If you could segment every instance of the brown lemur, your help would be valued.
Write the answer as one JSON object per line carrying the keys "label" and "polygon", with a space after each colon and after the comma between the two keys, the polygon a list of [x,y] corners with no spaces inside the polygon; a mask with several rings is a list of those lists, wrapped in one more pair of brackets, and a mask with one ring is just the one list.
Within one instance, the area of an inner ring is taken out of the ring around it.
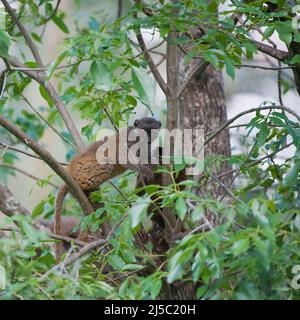
{"label": "brown lemur", "polygon": [[[119,144],[126,143],[122,139],[124,136],[127,141],[127,145],[126,154],[129,148],[138,141],[131,141],[127,138],[130,132],[135,129],[143,129],[147,134],[147,141],[144,143],[151,144],[151,129],[161,129],[161,122],[153,118],[145,117],[134,121],[134,125],[120,131],[115,134],[115,143],[113,152],[116,151],[116,163],[99,163],[99,155],[96,151],[107,141],[97,141],[88,146],[85,151],[78,154],[73,158],[68,167],[69,172],[84,192],[89,193],[98,189],[100,185],[110,179],[123,173],[128,169],[138,171],[143,177],[148,184],[153,180],[153,171],[148,165],[144,164],[130,164],[132,163],[122,164],[119,163]],[[64,184],[60,187],[56,199],[54,222],[54,232],[57,234],[64,234],[62,227],[62,221],[61,216],[63,201],[69,190],[68,185]]]}

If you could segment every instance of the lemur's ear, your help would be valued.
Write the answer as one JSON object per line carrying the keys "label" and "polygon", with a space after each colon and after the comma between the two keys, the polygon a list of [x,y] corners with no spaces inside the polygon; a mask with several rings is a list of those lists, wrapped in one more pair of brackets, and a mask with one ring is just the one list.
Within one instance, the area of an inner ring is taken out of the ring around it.
{"label": "lemur's ear", "polygon": [[160,121],[158,121],[159,128],[161,128],[162,124],[162,122]]}
{"label": "lemur's ear", "polygon": [[140,120],[135,120],[134,122],[134,126],[137,127],[138,127],[140,122],[138,121]]}

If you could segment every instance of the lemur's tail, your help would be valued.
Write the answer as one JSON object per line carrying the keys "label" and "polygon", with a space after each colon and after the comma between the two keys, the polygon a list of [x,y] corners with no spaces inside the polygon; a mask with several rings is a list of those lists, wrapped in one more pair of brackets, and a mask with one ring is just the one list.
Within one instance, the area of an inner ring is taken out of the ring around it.
{"label": "lemur's tail", "polygon": [[[54,229],[54,233],[60,235],[62,234],[62,221],[61,216],[63,204],[64,199],[69,191],[68,185],[64,184],[60,187],[56,197],[55,210],[55,214],[54,219],[55,217]],[[57,262],[59,262],[61,257],[62,256],[64,252],[63,245],[62,243],[58,243],[55,245],[56,257]]]}

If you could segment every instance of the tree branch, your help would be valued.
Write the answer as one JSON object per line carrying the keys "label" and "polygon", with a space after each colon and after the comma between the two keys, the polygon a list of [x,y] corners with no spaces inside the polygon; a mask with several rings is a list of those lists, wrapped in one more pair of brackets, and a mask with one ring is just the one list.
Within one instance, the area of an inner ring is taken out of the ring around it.
{"label": "tree branch", "polygon": [[[7,60],[9,64],[10,65],[14,67],[19,68],[21,72],[25,74],[29,77],[37,81],[38,83],[43,84],[44,82],[44,74],[39,68],[38,71],[35,71],[31,68],[26,68],[16,57],[10,56],[9,56],[8,60]],[[13,68],[12,69],[13,71]]]}
{"label": "tree branch", "polygon": [[288,52],[281,50],[278,49],[265,44],[254,40],[252,40],[252,42],[256,47],[258,50],[282,62],[283,61],[291,57],[291,54]]}
{"label": "tree branch", "polygon": [[37,154],[63,179],[76,199],[77,199],[85,214],[89,214],[95,211],[94,210],[85,194],[84,193],[73,178],[52,156],[48,151],[43,148],[29,136],[9,121],[2,116],[0,116],[0,125],[24,143]]}
{"label": "tree branch", "polygon": [[256,111],[269,110],[279,109],[287,112],[294,116],[300,124],[300,116],[297,115],[294,111],[289,108],[281,106],[261,106],[263,107],[253,108],[240,113],[229,120],[214,133],[205,141],[204,146],[205,146],[210,142],[222,131],[239,118],[249,113],[256,112]]}
{"label": "tree branch", "polygon": [[0,183],[0,211],[4,213],[6,215],[10,217],[14,215],[15,214],[20,214],[24,215],[31,216],[29,211],[18,202],[7,187]]}
{"label": "tree branch", "polygon": [[[47,230],[47,233],[52,239],[61,240],[68,243],[74,243],[79,246],[83,247],[83,246],[87,245],[87,242],[82,241],[71,237],[60,235],[58,235],[52,232]],[[17,228],[0,228],[0,231],[7,231],[12,232],[12,231],[16,232],[20,230]],[[41,227],[43,227],[42,225]]]}
{"label": "tree branch", "polygon": [[179,99],[181,95],[184,91],[186,87],[187,87],[189,83],[194,77],[197,73],[203,73],[206,69],[208,67],[209,63],[205,61],[201,61],[188,75],[187,78],[178,90],[177,94],[177,98]]}
{"label": "tree branch", "polygon": [[45,18],[44,23],[45,23],[51,20],[56,14],[58,10],[59,6],[61,2],[61,0],[57,0],[56,6],[55,7],[53,11],[49,16]]}
{"label": "tree branch", "polygon": [[[281,148],[276,151],[272,152],[272,153],[260,158],[260,159],[253,161],[249,159],[249,164],[248,162],[244,163],[247,164],[249,168],[257,165],[261,163],[263,161],[267,159],[272,158],[278,153],[288,148],[294,144],[292,143],[290,143],[285,146]],[[224,172],[217,176],[219,178],[221,178],[227,175],[231,175],[231,174],[236,172],[240,172],[241,168],[241,166],[240,166],[236,169],[232,169],[228,171]],[[201,186],[199,187],[201,188],[210,183],[214,181],[212,180],[214,179],[210,178]],[[250,162],[251,161],[253,162]]]}
{"label": "tree branch", "polygon": [[289,70],[293,69],[293,66],[281,67],[269,67],[257,65],[238,64],[236,64],[235,67],[242,68],[249,68],[265,70],[275,71],[282,70]]}
{"label": "tree branch", "polygon": [[43,66],[42,60],[36,46],[27,30],[26,29],[21,22],[14,10],[9,4],[6,0],[1,0],[4,6],[8,12],[15,22],[24,38],[27,43],[29,48],[33,55],[36,61],[39,66]]}
{"label": "tree branch", "polygon": [[79,133],[74,122],[67,109],[57,92],[54,88],[51,83],[45,80],[45,72],[39,71],[34,71],[26,69],[24,65],[18,61],[19,60],[13,57],[9,57],[8,61],[11,65],[15,67],[22,68],[22,72],[31,78],[35,80],[40,84],[44,86],[47,92],[53,101],[62,118],[76,145],[79,152],[85,149],[85,146],[80,134]]}
{"label": "tree branch", "polygon": [[24,100],[27,104],[38,117],[58,136],[65,142],[68,144],[73,148],[75,148],[75,147],[72,142],[71,142],[58,131],[54,126],[49,123],[41,113],[36,110],[27,98],[23,95],[22,96]]}
{"label": "tree branch", "polygon": [[78,240],[78,239],[66,236],[60,235],[54,233],[49,231],[50,232],[47,232],[51,238],[58,240],[60,240],[64,241],[68,243],[74,243],[79,246],[83,247],[87,245],[87,242],[81,241],[83,240]]}
{"label": "tree branch", "polygon": [[[44,161],[40,157],[22,150],[9,145],[4,143],[0,142],[0,146],[1,146],[8,149],[25,155],[36,159],[40,160]],[[65,166],[69,165],[68,164],[68,163],[61,162],[58,164]]]}
{"label": "tree branch", "polygon": [[121,18],[122,14],[123,5],[122,4],[123,0],[118,0],[117,7],[117,17],[118,19]]}
{"label": "tree branch", "polygon": [[[140,28],[137,33],[136,31],[136,36],[140,47],[144,55],[150,69],[154,77],[162,90],[166,96],[170,96],[170,90],[167,83],[164,81],[153,60],[150,53],[147,48],[143,38]],[[143,4],[141,0],[135,0],[135,3],[139,5],[139,4]],[[137,13],[135,13],[134,16],[137,17]]]}
{"label": "tree branch", "polygon": [[154,77],[162,90],[166,96],[170,95],[170,91],[168,86],[167,84],[162,77],[151,56],[151,55],[146,46],[142,35],[140,29],[136,34],[137,39],[140,47],[142,51],[144,54],[145,58],[147,61],[149,67]]}
{"label": "tree branch", "polygon": [[145,1],[139,0],[134,0],[135,3],[139,5],[142,5],[142,9],[143,13],[147,16],[151,16],[150,17],[154,16],[154,15],[153,11],[149,8],[148,8],[144,2]]}
{"label": "tree branch", "polygon": [[57,92],[54,88],[50,82],[48,82],[44,84],[45,88],[52,99],[58,110],[63,119],[66,126],[73,138],[78,150],[82,152],[85,148],[85,144],[84,144],[80,134],[79,133],[74,122],[67,109]]}

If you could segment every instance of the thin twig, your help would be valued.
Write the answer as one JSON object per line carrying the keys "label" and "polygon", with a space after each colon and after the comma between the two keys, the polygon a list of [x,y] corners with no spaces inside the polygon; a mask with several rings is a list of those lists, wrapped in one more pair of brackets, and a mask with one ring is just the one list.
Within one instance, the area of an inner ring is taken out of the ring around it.
{"label": "thin twig", "polygon": [[3,70],[0,76],[0,101],[3,97],[3,96],[5,89],[7,77],[6,75],[7,71],[6,69],[4,70]]}
{"label": "thin twig", "polygon": [[190,235],[191,235],[199,231],[205,230],[208,225],[208,224],[206,221],[205,223],[200,225],[201,226],[197,226],[197,227],[186,234],[187,236]]}
{"label": "thin twig", "polygon": [[222,126],[213,134],[205,141],[204,146],[205,146],[211,141],[226,128],[232,123],[238,119],[239,118],[249,113],[255,112],[258,111],[278,109],[285,111],[289,113],[295,117],[298,121],[300,124],[300,116],[296,115],[298,114],[289,108],[282,106],[263,106],[256,108],[252,108],[243,112],[240,113],[231,119],[229,120]]}
{"label": "thin twig", "polygon": [[[247,157],[239,167],[239,169],[234,176],[228,186],[230,188],[236,179],[237,177],[240,173],[242,166],[246,164],[249,160],[251,156],[253,151],[255,150],[257,143],[257,142],[256,140],[250,151]],[[224,196],[222,196],[220,200],[221,201],[223,200]]]}
{"label": "thin twig", "polygon": [[[267,159],[272,158],[278,153],[288,148],[294,144],[292,143],[290,143],[285,146],[259,159],[251,162],[248,164],[249,163],[245,163],[250,167],[251,167],[255,166],[259,164],[263,161]],[[225,176],[230,175],[235,172],[240,171],[241,168],[240,167],[236,169],[232,169],[221,174],[216,177],[221,178]],[[202,187],[207,184],[211,183],[214,180],[210,179],[209,180],[205,182],[205,183]]]}
{"label": "thin twig", "polygon": [[[40,178],[35,176],[30,173],[29,173],[24,170],[17,167],[13,165],[2,163],[0,163],[0,167],[7,168],[17,171],[30,178],[34,180],[39,181],[42,179]],[[57,189],[59,188],[59,186],[51,182],[47,183]]]}
{"label": "thin twig", "polygon": [[217,177],[211,174],[210,177],[222,187],[232,198],[239,202],[244,204],[245,203],[241,200],[236,196],[235,196],[231,190]]}
{"label": "thin twig", "polygon": [[[278,60],[278,66],[277,79],[278,91],[279,102],[283,107],[282,90],[281,80],[282,74],[282,65],[281,61]],[[277,49],[277,45],[272,39],[268,38],[266,39],[273,47],[273,48]],[[259,28],[255,28],[255,29],[258,33],[264,37],[264,32]]]}
{"label": "thin twig", "polygon": [[[155,65],[157,69],[166,59],[166,57],[163,57],[159,60],[161,61],[158,61]],[[147,73],[148,74],[152,73],[151,70],[148,70]]]}
{"label": "thin twig", "polygon": [[265,70],[275,71],[282,70],[290,70],[294,68],[293,66],[281,67],[269,67],[257,65],[238,64],[235,64],[235,67],[244,68],[249,68]]}
{"label": "thin twig", "polygon": [[44,274],[39,278],[39,281],[43,281],[53,272],[58,269],[67,267],[86,254],[95,249],[101,246],[108,244],[108,239],[99,239],[97,240],[87,244],[76,253],[72,255],[63,261],[56,265]]}
{"label": "thin twig", "polygon": [[85,145],[80,134],[76,127],[75,123],[65,105],[61,99],[59,95],[50,82],[46,82],[44,86],[48,93],[52,99],[60,114],[63,119],[65,124],[74,140],[75,143],[77,147],[78,151],[82,151],[85,149]]}
{"label": "thin twig", "polygon": [[4,157],[8,149],[8,146],[6,146],[2,153],[1,152],[0,159],[2,159]]}
{"label": "thin twig", "polygon": [[42,114],[37,111],[27,98],[23,95],[22,96],[24,100],[27,104],[38,117],[44,122],[45,122],[48,127],[52,129],[55,134],[59,136],[62,140],[68,144],[74,149],[76,148],[72,142],[71,142],[65,137],[51,124],[44,118]]}
{"label": "thin twig", "polygon": [[[139,50],[141,51],[141,52],[133,57],[133,59],[135,59],[141,56],[142,54],[143,56],[143,52],[142,52],[140,47],[139,44],[134,42],[135,41],[130,40],[130,41],[134,46],[135,47]],[[151,52],[155,49],[161,46],[165,41],[166,40],[163,40],[161,41],[157,44],[150,48],[148,48],[148,51]]]}
{"label": "thin twig", "polygon": [[[170,91],[167,83],[165,82],[157,68],[152,58],[150,53],[147,48],[142,35],[141,30],[136,31],[136,36],[140,47],[144,55],[150,69],[155,79],[162,90],[166,96],[170,96]],[[141,0],[138,0],[134,2],[138,3],[136,4],[141,4]],[[135,12],[134,16],[137,17],[137,15]]]}
{"label": "thin twig", "polygon": [[[82,247],[86,245],[87,245],[87,243],[83,241],[70,237],[56,234],[50,231],[46,228],[44,228],[48,235],[52,238],[57,240],[61,240],[66,242],[69,243],[74,243]],[[17,228],[0,228],[0,231],[14,232],[18,232],[20,230]]]}
{"label": "thin twig", "polygon": [[9,28],[9,30],[13,30],[13,29],[18,21],[19,21],[19,18],[20,20],[23,13],[25,6],[26,3],[24,1],[24,4],[23,2],[20,10],[18,14],[18,17],[17,18]]}
{"label": "thin twig", "polygon": [[146,59],[149,67],[155,79],[162,90],[167,97],[170,94],[169,89],[167,84],[162,77],[155,64],[152,58],[150,53],[147,48],[144,41],[144,40],[140,30],[139,32],[136,33],[136,36],[142,51],[143,52]]}
{"label": "thin twig", "polygon": [[281,65],[282,65],[280,61],[278,61],[278,68],[279,66],[277,76],[278,92],[278,97],[280,105],[283,106],[284,104],[283,105],[282,89],[282,70]]}
{"label": "thin twig", "polygon": [[59,95],[50,82],[45,81],[45,73],[41,71],[38,72],[26,70],[25,66],[21,63],[15,58],[10,56],[8,60],[10,64],[15,67],[22,68],[22,72],[31,78],[35,80],[40,84],[44,86],[61,116],[65,124],[77,147],[78,151],[82,151],[85,149],[85,145],[80,134],[76,127],[75,123],[65,105],[61,99]]}
{"label": "thin twig", "polygon": [[53,11],[48,17],[44,18],[44,23],[45,23],[51,20],[56,14],[58,9],[61,2],[61,0],[57,0],[56,6],[55,7]]}
{"label": "thin twig", "polygon": [[70,237],[56,234],[51,232],[47,232],[51,238],[58,240],[60,240],[64,241],[68,243],[75,243],[75,244],[80,246],[83,247],[87,245],[87,242],[83,241]]}
{"label": "thin twig", "polygon": [[[202,217],[205,222],[205,223],[209,228],[211,230],[215,229],[214,228],[210,221],[209,221],[205,215],[202,216],[204,217]],[[189,207],[193,210],[197,209],[196,208],[193,204],[190,199],[186,199],[186,202]]]}
{"label": "thin twig", "polygon": [[[27,152],[20,149],[14,147],[2,142],[0,142],[0,146],[1,146],[8,149],[25,155],[29,157],[35,158],[35,159],[43,161],[43,159],[42,159],[38,156],[34,154],[30,153]],[[62,162],[58,162],[61,164],[59,165],[68,166],[68,163]]]}
{"label": "thin twig", "polygon": [[29,33],[21,22],[14,10],[6,0],[1,0],[4,6],[8,12],[10,16],[11,16],[18,27],[26,42],[36,61],[39,66],[43,66],[42,60],[36,46]]}

